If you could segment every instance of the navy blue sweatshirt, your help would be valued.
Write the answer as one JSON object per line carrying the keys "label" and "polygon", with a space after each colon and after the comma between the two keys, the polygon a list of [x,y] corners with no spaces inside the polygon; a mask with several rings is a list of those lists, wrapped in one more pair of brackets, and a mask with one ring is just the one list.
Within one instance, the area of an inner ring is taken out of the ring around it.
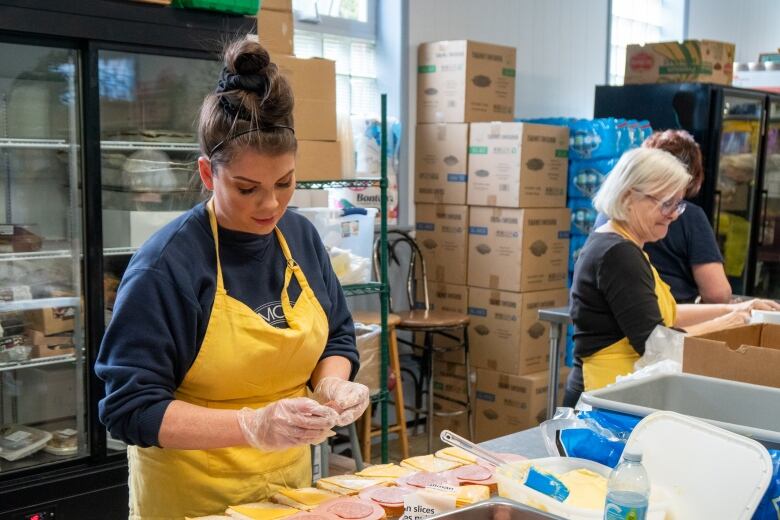
{"label": "navy blue sweatshirt", "polygon": [[[119,286],[111,320],[102,342],[95,367],[96,374],[104,381],[106,394],[99,404],[99,417],[113,437],[138,446],[159,446],[158,435],[164,413],[198,354],[207,327],[216,290],[216,258],[214,242],[205,205],[200,204],[159,230],[133,256]],[[277,327],[287,327],[280,305],[286,262],[275,234],[259,235],[229,230],[219,227],[220,259],[227,293],[256,311],[266,321]],[[322,357],[341,356],[351,360],[353,378],[359,365],[352,318],[340,285],[332,269],[328,255],[313,225],[304,216],[288,210],[278,223],[294,258],[301,268],[329,320],[329,337]],[[293,307],[300,294],[300,287],[293,276],[288,290]]]}

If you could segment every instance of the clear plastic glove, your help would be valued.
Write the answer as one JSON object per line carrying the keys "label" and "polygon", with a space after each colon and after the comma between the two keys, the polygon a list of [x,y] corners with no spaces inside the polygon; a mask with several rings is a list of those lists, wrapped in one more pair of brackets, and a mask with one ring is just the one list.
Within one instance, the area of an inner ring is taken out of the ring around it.
{"label": "clear plastic glove", "polygon": [[729,305],[732,311],[746,311],[757,310],[780,311],[780,303],[772,300],[764,299],[750,299],[742,302],[734,303]]}
{"label": "clear plastic glove", "polygon": [[314,399],[333,408],[338,414],[337,426],[345,426],[352,423],[363,414],[369,403],[369,389],[365,385],[348,381],[337,377],[325,377],[319,381],[314,391]]}
{"label": "clear plastic glove", "polygon": [[338,420],[338,413],[331,408],[320,404],[315,400],[303,397],[279,400],[259,409],[244,408],[238,411],[239,425],[246,440],[250,445],[265,451],[276,451],[306,444],[319,444],[334,433],[330,430]]}

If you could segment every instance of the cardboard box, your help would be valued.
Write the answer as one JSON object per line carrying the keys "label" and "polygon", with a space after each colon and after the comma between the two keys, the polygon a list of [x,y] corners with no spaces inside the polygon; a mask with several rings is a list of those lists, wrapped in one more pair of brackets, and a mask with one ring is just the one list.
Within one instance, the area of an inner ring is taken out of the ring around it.
{"label": "cardboard box", "polygon": [[[476,427],[476,442],[481,442],[534,427],[546,419],[547,405],[548,371],[543,371],[521,376],[513,376],[487,370],[479,369],[477,374]],[[558,388],[558,405],[562,404],[565,382],[569,371],[568,367],[561,367]]]}
{"label": "cardboard box", "polygon": [[279,11],[263,9],[258,12],[257,19],[257,26],[259,42],[271,53],[277,53],[285,55],[293,55],[294,19],[291,11]]}
{"label": "cardboard box", "polygon": [[468,151],[468,141],[469,125],[465,123],[451,123],[447,124],[421,124],[416,126],[415,165],[415,202],[454,204],[465,204],[467,191]]}
{"label": "cardboard box", "polygon": [[770,324],[754,324],[714,332],[698,336],[689,336],[684,339],[683,371],[688,373],[780,388],[780,325]]}
{"label": "cardboard box", "polygon": [[471,367],[471,378],[466,378],[466,366],[460,363],[446,362],[440,362],[436,361],[434,364],[434,389],[436,396],[441,396],[447,399],[465,402],[467,397],[467,381],[471,381],[471,385],[472,399],[476,394],[476,368]]}
{"label": "cardboard box", "polygon": [[50,335],[73,331],[74,329],[74,311],[73,307],[65,307],[61,308],[49,308],[24,311],[25,320],[29,328],[39,331],[46,336]]}
{"label": "cardboard box", "polygon": [[260,0],[260,6],[262,10],[283,11],[288,12],[292,12],[292,0]]}
{"label": "cardboard box", "polygon": [[663,42],[640,45],[633,44],[627,46],[624,84],[684,82],[702,82],[726,85],[731,85],[733,76],[733,65],[735,54],[735,44],[707,40],[687,40],[683,42]]}
{"label": "cardboard box", "polygon": [[480,207],[470,207],[469,220],[468,286],[523,292],[562,288],[567,285],[570,215],[569,209],[511,209]]}
{"label": "cardboard box", "polygon": [[[440,416],[434,415],[433,423],[434,425],[434,437],[438,438],[441,431],[447,429],[467,439],[471,440],[471,436],[469,432],[468,423],[468,414],[464,413],[459,415],[447,416]],[[443,399],[436,399],[434,402],[434,410],[437,412],[456,412],[462,410],[461,406],[455,403],[450,402]]]}
{"label": "cardboard box", "polygon": [[341,149],[339,141],[309,141],[299,140],[296,158],[296,167],[295,171],[296,181],[329,180],[342,179]]}
{"label": "cardboard box", "polygon": [[429,282],[440,282],[465,285],[467,281],[468,227],[469,208],[464,205],[449,205],[417,204],[416,209],[416,232],[415,239],[422,252],[426,266],[427,278]]}
{"label": "cardboard box", "polygon": [[47,336],[43,332],[32,329],[26,329],[25,333],[33,347],[31,357],[35,358],[64,355],[70,354],[74,353],[73,337],[66,335]]}
{"label": "cardboard box", "polygon": [[516,375],[521,375],[546,370],[549,365],[549,323],[539,320],[538,309],[565,306],[568,301],[568,289],[561,289],[523,293],[506,292],[471,287],[469,291],[470,345],[471,366]]}
{"label": "cardboard box", "polygon": [[496,206],[518,208],[545,207],[565,207],[568,175],[568,154],[569,134],[568,127],[525,123],[493,123],[471,123],[469,142],[468,205]]}
{"label": "cardboard box", "polygon": [[418,49],[417,104],[417,122],[424,123],[490,121],[510,121],[514,118],[515,96],[516,48],[463,40],[455,41],[443,41],[421,44]]}
{"label": "cardboard box", "polygon": [[335,61],[317,58],[303,59],[275,54],[271,58],[291,84],[295,98],[295,104],[293,113],[297,140],[335,141],[337,137],[336,116],[336,94]]}

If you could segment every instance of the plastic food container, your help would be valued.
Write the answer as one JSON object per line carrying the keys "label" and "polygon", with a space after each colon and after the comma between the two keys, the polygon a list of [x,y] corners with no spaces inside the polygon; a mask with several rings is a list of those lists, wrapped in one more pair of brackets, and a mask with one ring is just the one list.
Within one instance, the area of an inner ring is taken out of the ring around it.
{"label": "plastic food container", "polygon": [[771,457],[765,448],[755,441],[693,418],[671,412],[657,412],[645,418],[637,424],[627,442],[626,447],[639,446],[643,453],[642,463],[646,468],[652,485],[675,491],[668,498],[668,514],[671,519],[689,519],[694,518],[711,519],[750,520],[771,481],[773,465]]}
{"label": "plastic food container", "polygon": [[[296,208],[295,210],[313,223],[330,254],[334,269],[341,280],[341,272],[345,270],[349,271],[347,283],[364,283],[370,281],[373,262],[373,248],[375,215],[378,211],[374,208],[354,208],[344,215],[344,210],[334,210],[326,208]],[[349,267],[342,264],[341,254],[348,251],[352,256]]]}
{"label": "plastic food container", "polygon": [[769,444],[780,445],[780,389],[684,373],[652,376],[642,380],[625,382],[582,394],[582,401],[594,408],[616,411],[640,417],[645,417],[656,411],[671,411],[698,418],[725,429]]}
{"label": "plastic food container", "polygon": [[46,431],[19,425],[11,425],[0,428],[0,457],[9,461],[14,461],[32,454],[42,449],[52,438],[52,434]]}
{"label": "plastic food container", "polygon": [[[525,461],[513,462],[500,467],[496,472],[496,478],[498,482],[499,496],[517,501],[523,504],[572,520],[601,520],[604,514],[603,506],[598,510],[575,507],[566,504],[526,486],[512,474],[529,463],[542,470],[560,475],[569,471],[580,469],[587,469],[608,479],[612,469],[607,466],[586,459],[559,457],[549,457]],[[666,509],[668,505],[668,493],[662,488],[654,483],[651,495],[647,519],[652,520],[663,520],[666,515]]]}

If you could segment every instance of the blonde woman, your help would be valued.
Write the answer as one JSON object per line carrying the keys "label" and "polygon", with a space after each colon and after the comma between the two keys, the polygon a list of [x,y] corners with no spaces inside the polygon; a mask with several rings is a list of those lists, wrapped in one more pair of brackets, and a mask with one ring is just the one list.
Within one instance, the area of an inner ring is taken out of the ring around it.
{"label": "blonde woman", "polygon": [[570,300],[570,313],[574,324],[575,362],[567,383],[564,405],[575,406],[581,392],[600,388],[614,382],[617,376],[632,372],[634,363],[644,352],[645,342],[654,328],[660,324],[697,334],[747,323],[750,309],[780,310],[780,304],[767,300],[752,300],[735,304],[676,304],[668,285],[662,280],[642,249],[646,243],[658,241],[666,236],[669,226],[686,209],[685,192],[692,179],[684,165],[671,154],[657,149],[639,148],[623,155],[593,200],[595,208],[609,219],[589,236],[576,264]]}

